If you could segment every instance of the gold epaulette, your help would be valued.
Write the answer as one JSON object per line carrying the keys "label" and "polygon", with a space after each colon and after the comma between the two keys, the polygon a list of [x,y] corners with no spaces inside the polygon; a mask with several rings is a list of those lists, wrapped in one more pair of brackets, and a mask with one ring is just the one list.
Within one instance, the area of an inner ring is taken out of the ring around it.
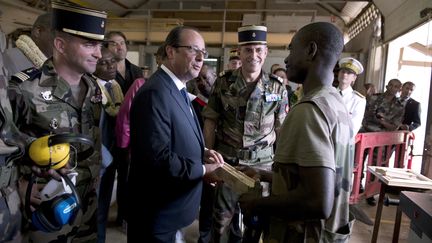
{"label": "gold epaulette", "polygon": [[13,75],[12,76],[11,78],[19,82],[23,82],[27,80],[33,80],[37,77],[42,73],[42,71],[34,67],[33,67],[26,69],[17,73]]}
{"label": "gold epaulette", "polygon": [[353,93],[362,98],[365,98],[365,96],[359,92],[355,90],[352,90],[355,92]]}

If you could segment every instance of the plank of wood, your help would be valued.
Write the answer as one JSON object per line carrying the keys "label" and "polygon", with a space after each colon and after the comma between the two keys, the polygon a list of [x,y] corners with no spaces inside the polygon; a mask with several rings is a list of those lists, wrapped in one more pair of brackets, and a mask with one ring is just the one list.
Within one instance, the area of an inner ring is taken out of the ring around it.
{"label": "plank of wood", "polygon": [[225,184],[229,186],[231,189],[239,194],[242,194],[247,192],[256,187],[257,183],[255,180],[249,177],[243,173],[244,172],[239,171],[232,166],[226,163],[224,165],[216,170],[216,174],[223,180]]}
{"label": "plank of wood", "polygon": [[[432,189],[432,180],[425,176],[413,171],[409,169],[399,168],[392,168],[373,166],[368,166],[368,170],[374,175],[378,177],[380,181],[381,181],[389,186],[407,187],[411,188],[426,189]],[[405,173],[408,174],[407,178],[401,178],[397,176]],[[390,174],[387,173],[390,171]]]}

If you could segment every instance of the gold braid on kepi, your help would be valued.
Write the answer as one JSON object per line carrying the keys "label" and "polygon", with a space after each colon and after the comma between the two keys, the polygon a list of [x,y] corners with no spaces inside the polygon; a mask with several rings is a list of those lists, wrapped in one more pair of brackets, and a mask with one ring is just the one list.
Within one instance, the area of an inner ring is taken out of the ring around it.
{"label": "gold braid on kepi", "polygon": [[351,57],[347,57],[340,59],[338,63],[340,69],[345,69],[350,71],[356,74],[357,75],[361,74],[364,70],[364,69],[361,63],[357,60]]}
{"label": "gold braid on kepi", "polygon": [[267,44],[267,39],[266,41],[267,33],[267,27],[265,26],[258,26],[253,25],[249,26],[245,26],[238,28],[238,45],[257,44]]}
{"label": "gold braid on kepi", "polygon": [[106,24],[107,13],[105,12],[81,7],[64,2],[52,2],[52,23],[53,29],[89,39],[104,41],[104,36]]}

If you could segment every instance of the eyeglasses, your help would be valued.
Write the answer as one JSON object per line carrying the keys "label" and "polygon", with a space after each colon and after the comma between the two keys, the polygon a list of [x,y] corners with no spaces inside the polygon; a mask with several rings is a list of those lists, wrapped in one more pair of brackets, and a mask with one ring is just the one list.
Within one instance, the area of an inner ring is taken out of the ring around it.
{"label": "eyeglasses", "polygon": [[209,53],[204,49],[205,50],[202,50],[195,46],[176,45],[173,45],[174,48],[186,48],[190,51],[189,52],[195,51],[194,52],[195,55],[202,54],[204,58],[208,58]]}

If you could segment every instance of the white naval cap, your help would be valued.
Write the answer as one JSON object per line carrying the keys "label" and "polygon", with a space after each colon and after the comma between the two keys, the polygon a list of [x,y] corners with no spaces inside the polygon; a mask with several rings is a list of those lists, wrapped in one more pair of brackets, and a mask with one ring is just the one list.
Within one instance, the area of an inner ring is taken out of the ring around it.
{"label": "white naval cap", "polygon": [[340,59],[338,63],[340,69],[347,69],[353,72],[357,75],[361,74],[364,70],[364,69],[361,63],[357,60],[351,57],[346,57],[341,59]]}

